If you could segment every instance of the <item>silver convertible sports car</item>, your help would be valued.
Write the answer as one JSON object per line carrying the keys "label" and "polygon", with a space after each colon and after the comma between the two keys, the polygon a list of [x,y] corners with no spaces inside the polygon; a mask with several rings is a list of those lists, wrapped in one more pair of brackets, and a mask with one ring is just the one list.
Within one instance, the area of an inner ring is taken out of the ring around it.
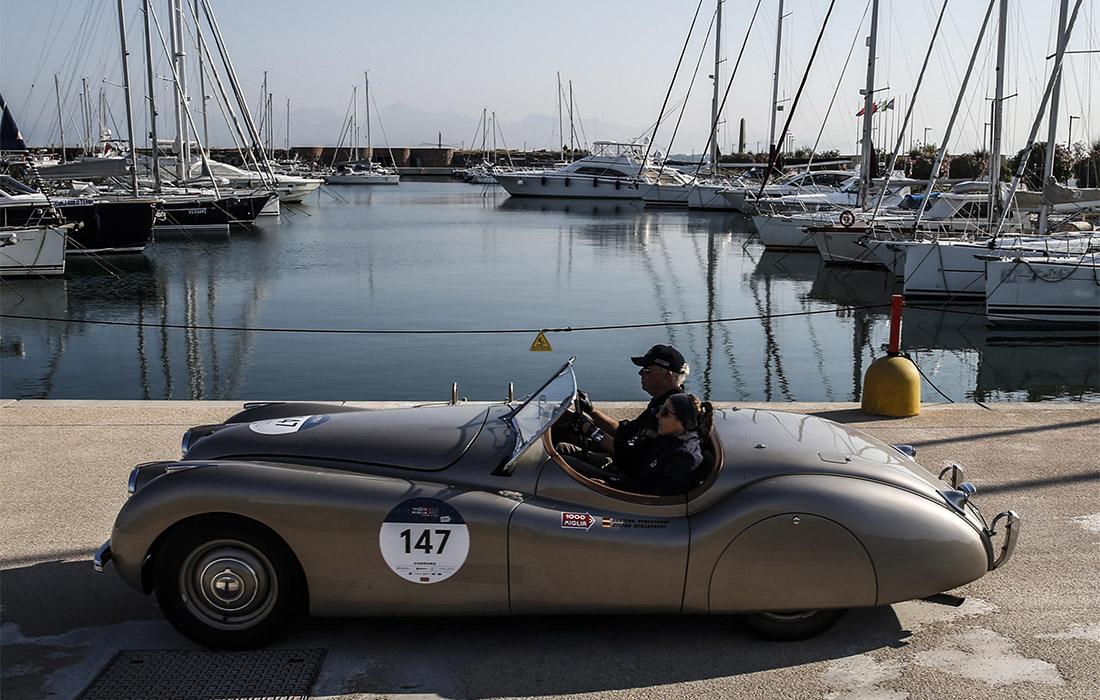
{"label": "silver convertible sports car", "polygon": [[212,648],[242,648],[262,645],[284,628],[296,612],[322,616],[409,616],[585,613],[733,615],[751,633],[775,639],[800,639],[824,631],[847,609],[925,598],[958,603],[962,599],[943,594],[1003,565],[1011,556],[1020,529],[1017,514],[1006,510],[987,523],[973,502],[974,488],[951,466],[936,478],[912,460],[912,448],[889,445],[845,425],[806,415],[758,410],[718,410],[697,485],[683,495],[657,496],[622,491],[574,471],[555,448],[565,437],[578,391],[571,360],[527,400],[490,404],[462,403],[380,411],[326,404],[284,403],[250,405],[222,424],[192,428],[185,434],[181,461],[141,464],[130,473],[128,498],[95,562],[98,570],[112,562],[127,585],[155,595],[166,617],[184,636]]}

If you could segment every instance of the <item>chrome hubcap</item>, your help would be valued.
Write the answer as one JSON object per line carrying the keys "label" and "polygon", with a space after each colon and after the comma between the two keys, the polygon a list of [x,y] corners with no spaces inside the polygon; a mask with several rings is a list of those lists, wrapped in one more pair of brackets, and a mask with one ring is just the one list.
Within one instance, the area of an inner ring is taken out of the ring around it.
{"label": "chrome hubcap", "polygon": [[186,559],[180,573],[185,604],[208,624],[219,627],[239,629],[252,626],[265,618],[271,610],[277,598],[278,584],[269,561],[263,554],[246,543],[237,541],[217,541],[207,543],[195,549]]}

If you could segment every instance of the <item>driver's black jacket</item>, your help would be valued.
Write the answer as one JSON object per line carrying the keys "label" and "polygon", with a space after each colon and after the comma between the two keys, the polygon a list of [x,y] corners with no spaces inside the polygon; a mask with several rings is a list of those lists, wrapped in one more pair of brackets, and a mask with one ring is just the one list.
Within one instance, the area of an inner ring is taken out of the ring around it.
{"label": "driver's black jacket", "polygon": [[645,411],[636,418],[628,421],[620,421],[614,440],[614,453],[613,464],[630,478],[636,477],[641,469],[649,463],[647,459],[657,447],[659,442],[657,413],[671,395],[684,393],[683,387],[679,387],[651,400]]}

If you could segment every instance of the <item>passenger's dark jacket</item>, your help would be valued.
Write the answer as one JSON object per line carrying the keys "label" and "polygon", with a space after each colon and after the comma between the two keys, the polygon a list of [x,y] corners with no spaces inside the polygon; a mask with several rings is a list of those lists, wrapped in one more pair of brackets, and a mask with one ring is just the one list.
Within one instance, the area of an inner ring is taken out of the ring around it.
{"label": "passenger's dark jacket", "polygon": [[632,491],[655,495],[668,495],[683,494],[689,491],[699,479],[698,471],[704,460],[699,433],[693,431],[689,431],[675,437],[660,437],[656,448],[633,479]]}
{"label": "passenger's dark jacket", "polygon": [[656,448],[659,442],[657,414],[670,395],[683,393],[683,388],[677,388],[651,400],[644,412],[634,419],[619,422],[614,440],[614,465],[623,473],[630,477],[634,477],[640,469],[648,463],[647,458]]}

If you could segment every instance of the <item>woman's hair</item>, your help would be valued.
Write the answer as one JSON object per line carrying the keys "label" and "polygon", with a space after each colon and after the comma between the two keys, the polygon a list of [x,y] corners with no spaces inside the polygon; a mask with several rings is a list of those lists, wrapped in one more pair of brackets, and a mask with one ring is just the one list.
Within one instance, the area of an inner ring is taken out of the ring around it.
{"label": "woman's hair", "polygon": [[692,394],[673,394],[668,400],[675,414],[685,429],[697,431],[702,435],[708,435],[713,426],[713,405],[709,402],[702,402]]}
{"label": "woman's hair", "polygon": [[713,427],[713,423],[714,409],[712,403],[708,401],[701,402],[695,395],[690,395],[696,410],[697,420],[698,426],[697,431],[703,436],[707,436]]}

